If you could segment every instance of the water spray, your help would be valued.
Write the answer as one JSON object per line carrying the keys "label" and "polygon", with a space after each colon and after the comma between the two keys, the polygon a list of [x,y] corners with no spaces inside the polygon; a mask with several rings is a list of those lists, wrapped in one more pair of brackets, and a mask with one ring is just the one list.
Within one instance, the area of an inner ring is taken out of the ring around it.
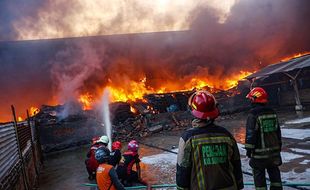
{"label": "water spray", "polygon": [[108,148],[111,150],[112,138],[112,129],[110,119],[109,105],[110,101],[109,100],[109,96],[110,94],[108,89],[106,88],[104,91],[102,100],[103,112],[103,118],[105,129],[106,135],[108,136],[109,140]]}

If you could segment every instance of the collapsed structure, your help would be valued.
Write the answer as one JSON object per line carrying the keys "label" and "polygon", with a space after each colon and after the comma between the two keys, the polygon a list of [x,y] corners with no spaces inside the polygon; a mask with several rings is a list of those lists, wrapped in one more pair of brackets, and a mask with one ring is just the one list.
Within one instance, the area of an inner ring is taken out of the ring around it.
{"label": "collapsed structure", "polygon": [[[249,109],[249,102],[246,101],[245,96],[249,92],[250,86],[260,86],[264,88],[268,91],[271,106],[284,106],[289,108],[294,107],[298,110],[305,108],[300,105],[306,105],[310,103],[309,88],[309,77],[310,55],[306,55],[301,57],[271,65],[247,77],[246,80],[241,80],[237,86],[226,91],[218,90],[213,92],[219,104],[219,108],[222,115],[244,111]],[[192,117],[187,110],[187,102],[188,98],[195,90],[169,93],[153,94],[149,94],[145,95],[143,100],[127,102],[116,102],[110,104],[110,108],[113,131],[113,138],[125,141],[134,138],[144,137],[150,134],[166,130],[176,130],[189,127]],[[75,145],[88,143],[93,136],[104,134],[104,127],[100,111],[96,110],[83,110],[80,104],[73,104],[66,109],[67,105],[61,106],[43,106],[40,113],[36,117],[41,130],[42,142],[45,152],[62,149]],[[204,87],[211,91],[212,89]]]}
{"label": "collapsed structure", "polygon": [[294,106],[296,111],[303,111],[303,105],[308,105],[310,102],[310,54],[309,54],[286,61],[275,64],[270,65],[264,68],[259,71],[248,76],[246,78],[251,81],[253,86],[258,86],[262,87],[268,91],[270,104],[276,106]]}

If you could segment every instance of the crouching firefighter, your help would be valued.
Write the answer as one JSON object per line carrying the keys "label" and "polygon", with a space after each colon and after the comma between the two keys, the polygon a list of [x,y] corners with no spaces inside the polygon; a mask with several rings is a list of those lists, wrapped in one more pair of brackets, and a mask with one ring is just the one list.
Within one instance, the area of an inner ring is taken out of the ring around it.
{"label": "crouching firefighter", "polygon": [[234,137],[224,128],[214,124],[214,120],[219,116],[219,112],[216,101],[213,95],[206,91],[197,91],[190,97],[188,102],[193,116],[192,127],[184,132],[181,137],[179,143],[179,147],[177,161],[176,181],[178,189],[205,190],[217,190],[221,189],[230,190],[234,190],[243,189],[243,180],[240,157],[239,151]]}
{"label": "crouching firefighter", "polygon": [[270,179],[270,189],[275,190],[282,189],[282,185],[281,180],[280,171],[278,167],[282,164],[281,155],[280,155],[282,143],[281,140],[281,133],[279,125],[277,116],[274,110],[266,106],[268,99],[268,94],[263,88],[257,87],[252,89],[246,97],[250,100],[252,104],[252,108],[249,113],[247,120],[246,127],[246,134],[245,147],[247,151],[247,156],[251,158],[249,163],[253,170],[254,180],[255,185],[256,189],[262,190],[267,189],[266,182],[265,171],[266,169]]}
{"label": "crouching firefighter", "polygon": [[108,163],[110,156],[110,152],[108,148],[104,147],[101,147],[97,149],[95,153],[95,157],[99,164],[96,174],[96,179],[99,190],[123,190],[125,189],[119,180],[116,172],[113,166],[108,164]]}
{"label": "crouching firefighter", "polygon": [[[147,190],[151,188],[149,184],[144,180],[141,177],[140,159],[139,157],[138,150],[139,146],[137,141],[135,140],[131,140],[128,144],[127,149],[124,153],[122,157],[122,160],[120,164],[117,168],[117,172],[119,177],[122,181],[125,186],[131,186],[135,183],[140,183],[147,186]],[[136,165],[136,171],[133,170],[133,165]]]}
{"label": "crouching firefighter", "polygon": [[98,148],[102,147],[106,147],[107,146],[109,142],[109,138],[105,135],[104,135],[99,138],[96,139],[95,137],[93,140],[92,145],[88,153],[87,154],[87,158],[85,161],[87,171],[89,175],[88,179],[91,180],[95,179],[96,174],[96,170],[99,164],[98,163],[95,158],[95,152]]}
{"label": "crouching firefighter", "polygon": [[118,166],[122,156],[121,151],[122,145],[120,141],[116,141],[112,143],[112,152],[110,153],[110,157],[109,164],[114,166],[116,169],[117,167]]}

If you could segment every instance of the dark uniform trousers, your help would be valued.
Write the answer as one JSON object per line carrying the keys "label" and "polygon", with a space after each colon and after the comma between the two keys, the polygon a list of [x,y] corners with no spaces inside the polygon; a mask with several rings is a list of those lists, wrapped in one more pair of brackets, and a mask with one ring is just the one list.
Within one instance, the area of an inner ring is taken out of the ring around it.
{"label": "dark uniform trousers", "polygon": [[270,190],[283,190],[282,185],[280,171],[278,167],[278,162],[282,162],[279,160],[282,158],[274,159],[259,159],[251,158],[250,162],[250,166],[251,166],[253,170],[254,180],[256,190],[263,190],[267,189],[266,180],[265,173],[266,175],[266,169],[269,176],[270,182]]}
{"label": "dark uniform trousers", "polygon": [[275,190],[282,189],[281,177],[279,167],[282,163],[280,154],[282,145],[281,136],[281,131],[278,120],[277,116],[274,110],[264,105],[255,104],[250,111],[247,121],[246,128],[246,141],[245,147],[247,150],[247,156],[251,158],[249,163],[253,170],[254,180],[256,190],[262,190],[267,189],[265,173],[267,172],[269,176],[270,182],[270,189]]}

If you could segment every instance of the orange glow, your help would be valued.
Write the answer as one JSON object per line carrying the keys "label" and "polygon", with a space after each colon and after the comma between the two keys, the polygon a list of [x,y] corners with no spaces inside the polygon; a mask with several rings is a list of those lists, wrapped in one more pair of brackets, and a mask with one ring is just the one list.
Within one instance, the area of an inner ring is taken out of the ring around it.
{"label": "orange glow", "polygon": [[145,77],[138,81],[130,81],[125,83],[121,87],[120,85],[116,86],[110,78],[109,85],[105,88],[108,88],[110,92],[110,98],[112,102],[117,102],[121,101],[122,102],[142,100],[144,102],[143,96],[147,94],[155,93],[156,94],[176,92],[185,91],[189,91],[195,89],[202,89],[206,87],[219,89],[226,90],[231,88],[237,85],[239,80],[240,80],[253,73],[252,72],[246,71],[240,71],[239,73],[232,76],[226,79],[224,78],[220,80],[216,78],[212,80],[206,77],[194,77],[183,83],[179,82],[175,84],[173,83],[162,83],[166,86],[162,86],[157,89],[147,86],[147,78]]}
{"label": "orange glow", "polygon": [[34,116],[40,112],[40,109],[36,107],[30,107],[30,111],[29,112],[30,116]]}
{"label": "orange glow", "polygon": [[198,89],[202,89],[202,88],[207,86],[213,88],[213,85],[208,83],[207,83],[205,79],[193,78],[192,78],[190,82],[185,85],[185,86],[187,89],[188,90],[194,89],[194,88]]}
{"label": "orange glow", "polygon": [[129,84],[124,84],[124,86],[120,87],[107,86],[106,88],[108,88],[110,92],[111,96],[111,100],[114,102],[116,102],[120,101],[125,102],[129,100],[134,101],[138,100],[139,99],[143,99],[143,96],[146,94],[152,93],[156,92],[152,89],[148,89],[146,86],[146,77],[145,77],[138,82],[134,81],[130,81]]}
{"label": "orange glow", "polygon": [[82,104],[83,108],[83,110],[90,110],[92,108],[93,98],[91,94],[89,93],[84,94],[80,95],[78,101]]}
{"label": "orange glow", "polygon": [[23,121],[23,118],[19,116],[17,119],[18,123],[19,122]]}
{"label": "orange glow", "polygon": [[137,113],[137,111],[134,107],[130,106],[130,111],[133,113]]}
{"label": "orange glow", "polygon": [[254,72],[243,71],[240,71],[240,73],[236,75],[234,75],[229,79],[224,82],[227,84],[227,89],[233,88],[233,87],[238,85],[238,81],[245,78],[245,77],[250,75]]}
{"label": "orange glow", "polygon": [[297,53],[293,55],[285,57],[280,60],[283,62],[288,61],[288,60],[300,57],[305,55],[310,54],[310,52],[303,52],[301,53]]}

